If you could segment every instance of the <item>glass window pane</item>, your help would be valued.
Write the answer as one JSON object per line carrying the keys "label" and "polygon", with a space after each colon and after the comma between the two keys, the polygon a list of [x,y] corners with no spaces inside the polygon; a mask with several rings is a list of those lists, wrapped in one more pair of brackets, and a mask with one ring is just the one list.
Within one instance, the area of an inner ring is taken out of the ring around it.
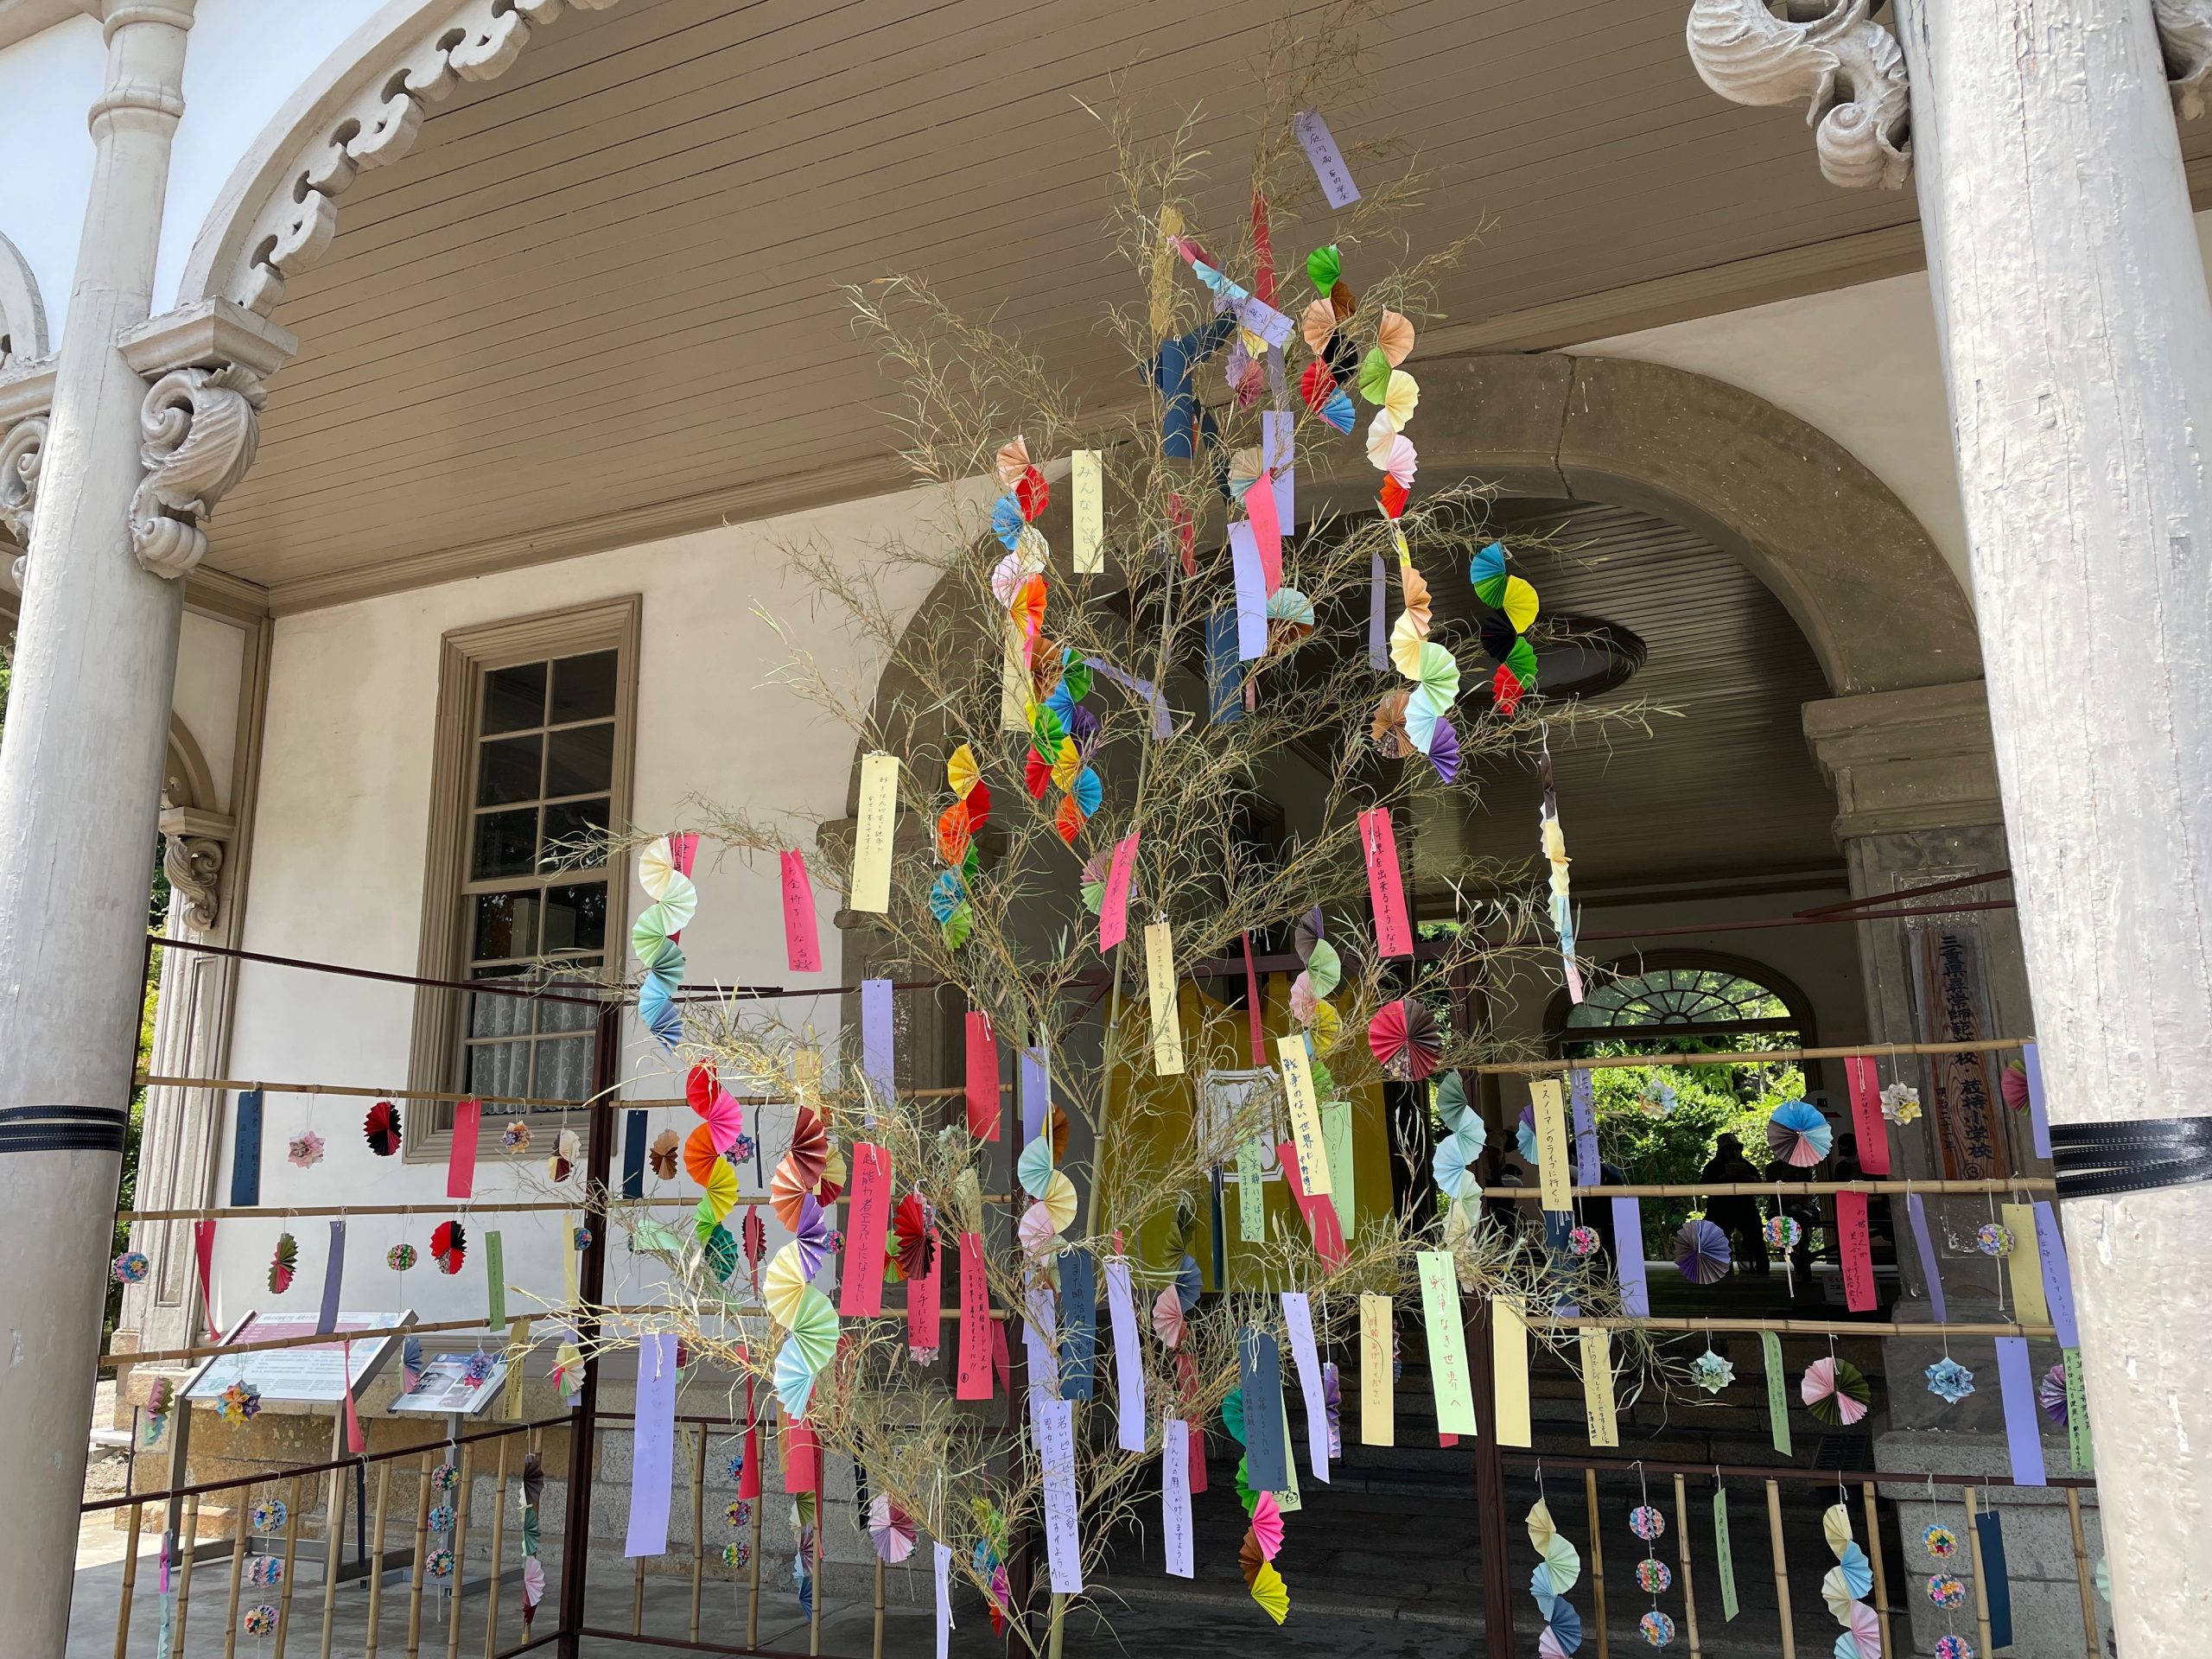
{"label": "glass window pane", "polygon": [[550,798],[607,790],[611,782],[614,727],[611,722],[554,732],[548,736],[548,759],[544,794]]}
{"label": "glass window pane", "polygon": [[[541,895],[536,890],[480,894],[475,897],[471,959],[480,961],[531,957],[537,953],[537,933]],[[600,892],[603,913],[604,889]]]}
{"label": "glass window pane", "polygon": [[518,1096],[528,1094],[531,1044],[527,1041],[472,1044],[466,1050],[464,1090],[473,1094]]}
{"label": "glass window pane", "polygon": [[534,799],[539,798],[540,760],[543,738],[534,734],[527,737],[499,739],[480,745],[480,774],[475,805],[488,806]]}
{"label": "glass window pane", "polygon": [[618,653],[611,650],[561,659],[553,664],[550,723],[610,717],[615,713]]}
{"label": "glass window pane", "polygon": [[[538,855],[548,871],[565,864],[576,868],[594,868],[605,864],[603,836],[609,823],[609,801],[606,796],[546,807],[543,810],[543,830]],[[578,849],[588,843],[597,844],[587,864],[576,862]]]}
{"label": "glass window pane", "polygon": [[589,1093],[592,1073],[592,1040],[587,1037],[572,1037],[536,1044],[537,1069],[530,1093],[539,1098],[582,1099]]}
{"label": "glass window pane", "polygon": [[491,671],[485,676],[480,734],[488,734],[538,726],[543,723],[548,664],[541,662]]}
{"label": "glass window pane", "polygon": [[607,887],[603,881],[554,886],[544,890],[545,918],[543,950],[548,954],[569,950],[602,950],[606,941]]}
{"label": "glass window pane", "polygon": [[534,868],[538,810],[535,806],[518,810],[480,813],[475,817],[470,875],[473,880],[531,874]]}

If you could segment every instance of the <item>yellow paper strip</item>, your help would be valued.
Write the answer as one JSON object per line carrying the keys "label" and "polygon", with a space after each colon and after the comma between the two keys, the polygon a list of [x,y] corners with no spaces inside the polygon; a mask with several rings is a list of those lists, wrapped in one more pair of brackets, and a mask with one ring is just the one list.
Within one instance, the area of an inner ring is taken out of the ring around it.
{"label": "yellow paper strip", "polygon": [[1144,931],[1147,975],[1155,1075],[1163,1076],[1182,1075],[1185,1068],[1179,1030],[1179,1018],[1171,924],[1164,920],[1148,925]]}
{"label": "yellow paper strip", "polygon": [[1499,1445],[1530,1448],[1533,1441],[1529,1381],[1529,1341],[1528,1328],[1517,1301],[1501,1296],[1491,1300],[1496,1433]]}
{"label": "yellow paper strip", "polygon": [[1071,554],[1072,571],[1077,575],[1103,574],[1103,451],[1078,450],[1072,452],[1071,480],[1073,531]]}
{"label": "yellow paper strip", "polygon": [[2014,1319],[2022,1325],[2049,1325],[2050,1319],[2044,1287],[2035,1213],[2031,1205],[2007,1204],[2001,1206],[2003,1224],[2015,1241],[2006,1261],[2015,1301]]}
{"label": "yellow paper strip", "polygon": [[524,1317],[512,1320],[506,1356],[509,1366],[503,1393],[500,1416],[504,1421],[520,1421],[523,1414],[523,1391],[531,1319]]}
{"label": "yellow paper strip", "polygon": [[1392,1312],[1391,1298],[1382,1294],[1363,1294],[1360,1296],[1362,1433],[1363,1444],[1384,1446],[1395,1445]]}
{"label": "yellow paper strip", "polygon": [[1330,1173],[1332,1199],[1344,1240],[1352,1241],[1357,1233],[1352,1137],[1352,1107],[1350,1102],[1336,1101],[1320,1108],[1326,1160]]}
{"label": "yellow paper strip", "polygon": [[899,763],[896,755],[878,752],[862,757],[853,868],[848,906],[855,912],[880,914],[888,912],[893,834]]}
{"label": "yellow paper strip", "polygon": [[1561,1087],[1557,1080],[1546,1079],[1531,1083],[1531,1091],[1538,1144],[1541,1205],[1543,1210],[1554,1214],[1571,1211],[1570,1157],[1565,1105]]}
{"label": "yellow paper strip", "polygon": [[1453,1257],[1448,1251],[1419,1251],[1418,1261],[1438,1427],[1441,1433],[1473,1434],[1478,1433],[1465,1351],[1464,1323]]}
{"label": "yellow paper strip", "polygon": [[1277,1039],[1277,1050],[1284,1079],[1294,1141],[1300,1177],[1309,1196],[1329,1196],[1332,1191],[1325,1146],[1305,1039],[1301,1033]]}
{"label": "yellow paper strip", "polygon": [[1604,1328],[1583,1327],[1579,1333],[1589,1441],[1593,1447],[1611,1448],[1619,1445],[1611,1349],[1611,1332]]}
{"label": "yellow paper strip", "polygon": [[572,1214],[564,1214],[563,1245],[566,1305],[572,1308],[580,1306],[578,1274],[579,1253],[575,1247],[575,1219]]}
{"label": "yellow paper strip", "polygon": [[1028,725],[1027,709],[1031,690],[1029,672],[1023,664],[1020,635],[1010,622],[1003,628],[1004,649],[1002,653],[1001,727],[1002,730],[1026,731]]}

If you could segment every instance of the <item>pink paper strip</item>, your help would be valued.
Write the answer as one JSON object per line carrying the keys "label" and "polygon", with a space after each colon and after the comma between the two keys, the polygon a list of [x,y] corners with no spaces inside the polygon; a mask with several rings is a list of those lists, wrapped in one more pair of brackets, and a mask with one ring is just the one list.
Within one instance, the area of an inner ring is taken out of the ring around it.
{"label": "pink paper strip", "polygon": [[1099,945],[1102,954],[1121,945],[1126,935],[1126,912],[1140,836],[1134,830],[1114,847],[1105,883],[1099,921]]}
{"label": "pink paper strip", "polygon": [[759,1435],[753,1384],[749,1380],[747,1386],[747,1412],[742,1451],[742,1460],[738,1485],[738,1497],[750,1500],[760,1497],[761,1488]]}
{"label": "pink paper strip", "polygon": [[960,1236],[960,1330],[957,1377],[957,1399],[988,1401],[994,1397],[989,1313],[982,1244],[980,1234],[963,1233]]}
{"label": "pink paper strip", "polygon": [[1841,1261],[1847,1309],[1853,1312],[1872,1312],[1877,1307],[1878,1300],[1871,1255],[1867,1193],[1846,1192],[1835,1194]]}
{"label": "pink paper strip", "polygon": [[1317,1251],[1325,1268],[1332,1272],[1342,1265],[1349,1254],[1332,1198],[1326,1195],[1309,1198],[1299,1169],[1294,1142],[1287,1140],[1278,1145],[1279,1163],[1294,1201],[1306,1222]]}
{"label": "pink paper strip", "polygon": [[465,1201],[472,1198],[482,1108],[480,1100],[462,1100],[456,1104],[448,1160],[447,1197]]}
{"label": "pink paper strip", "polygon": [[785,1425],[784,1450],[786,1491],[794,1494],[820,1491],[821,1486],[821,1455],[819,1443],[813,1431],[803,1422],[793,1421]]}
{"label": "pink paper strip", "polygon": [[1413,956],[1413,943],[1389,810],[1379,807],[1359,814],[1360,831],[1364,849],[1379,954],[1385,957]]}
{"label": "pink paper strip", "polygon": [[979,1140],[994,1142],[1001,1139],[1002,1118],[1000,1077],[1000,1058],[989,1015],[982,1010],[971,1010],[965,1015],[965,1081],[968,1128],[970,1135]]}
{"label": "pink paper strip", "polygon": [[1011,1390],[1010,1361],[1007,1343],[1005,1322],[991,1318],[986,1321],[989,1328],[992,1370],[999,1383]]}
{"label": "pink paper strip", "polygon": [[194,1243],[195,1261],[202,1302],[202,1310],[211,1343],[220,1343],[221,1332],[216,1323],[211,1286],[212,1262],[217,1222],[212,1218],[194,1222]]}
{"label": "pink paper strip", "polygon": [[936,1351],[941,1344],[940,1296],[944,1254],[941,1238],[931,1233],[931,1266],[925,1275],[907,1280],[907,1323],[910,1350]]}
{"label": "pink paper strip", "polygon": [[1281,529],[1271,478],[1264,472],[1246,488],[1243,499],[1251,525],[1268,597],[1272,597],[1282,586]]}
{"label": "pink paper strip", "polygon": [[801,852],[790,850],[780,854],[782,892],[788,969],[794,972],[817,972],[823,969],[811,882]]}
{"label": "pink paper strip", "polygon": [[1885,1124],[1881,1105],[1879,1079],[1872,1057],[1848,1057],[1844,1063],[1854,1123],[1855,1138],[1861,1170],[1869,1176],[1888,1177],[1891,1168]]}
{"label": "pink paper strip", "polygon": [[[1164,1418],[1162,1427],[1162,1529],[1166,1554],[1166,1572],[1187,1580],[1195,1578],[1190,1476],[1192,1437],[1187,1421]],[[1143,1437],[1141,1426],[1137,1438],[1141,1446]]]}
{"label": "pink paper strip", "polygon": [[350,1455],[359,1456],[365,1452],[365,1438],[359,1419],[355,1393],[354,1374],[351,1361],[350,1340],[343,1344],[343,1373],[346,1382],[344,1402],[346,1442]]}
{"label": "pink paper strip", "polygon": [[882,1147],[863,1141],[852,1147],[853,1179],[842,1260],[840,1314],[845,1317],[874,1317],[880,1313],[892,1172],[891,1155]]}

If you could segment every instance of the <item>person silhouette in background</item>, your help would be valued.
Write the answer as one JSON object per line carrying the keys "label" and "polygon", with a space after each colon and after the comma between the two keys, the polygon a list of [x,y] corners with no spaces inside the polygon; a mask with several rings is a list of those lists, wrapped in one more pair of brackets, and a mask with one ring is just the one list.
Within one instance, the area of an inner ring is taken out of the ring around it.
{"label": "person silhouette in background", "polygon": [[[1757,1198],[1747,1195],[1714,1195],[1706,1199],[1706,1217],[1727,1236],[1736,1269],[1764,1275],[1771,1269],[1762,1236],[1762,1217]],[[1700,1173],[1700,1180],[1712,1185],[1759,1183],[1763,1174],[1749,1160],[1736,1135],[1726,1133],[1719,1137],[1713,1155]]]}

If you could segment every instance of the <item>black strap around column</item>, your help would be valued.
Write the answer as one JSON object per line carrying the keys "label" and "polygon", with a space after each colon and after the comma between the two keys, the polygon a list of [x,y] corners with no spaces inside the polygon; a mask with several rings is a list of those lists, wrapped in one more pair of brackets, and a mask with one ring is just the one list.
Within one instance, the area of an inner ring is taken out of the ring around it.
{"label": "black strap around column", "polygon": [[0,1154],[50,1151],[103,1151],[120,1154],[124,1148],[128,1128],[128,1109],[113,1106],[78,1106],[51,1104],[0,1109]]}
{"label": "black strap around column", "polygon": [[2101,1197],[2212,1180],[2212,1116],[2197,1116],[2053,1125],[2050,1135],[2060,1199]]}

